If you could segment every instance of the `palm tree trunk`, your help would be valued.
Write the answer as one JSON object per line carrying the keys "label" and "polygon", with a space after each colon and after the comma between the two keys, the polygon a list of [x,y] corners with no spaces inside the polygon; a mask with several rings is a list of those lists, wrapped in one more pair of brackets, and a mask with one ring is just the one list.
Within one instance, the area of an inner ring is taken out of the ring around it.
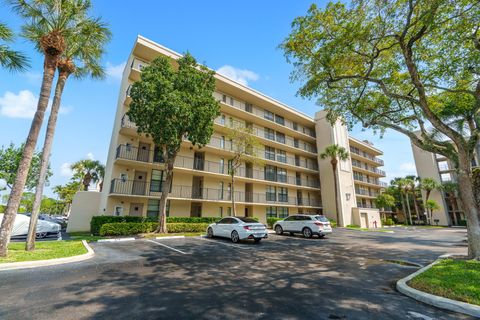
{"label": "palm tree trunk", "polygon": [[406,203],[408,214],[409,221],[410,225],[413,225],[412,217],[411,216],[410,203],[409,199],[408,192],[406,192]]}
{"label": "palm tree trunk", "polygon": [[158,226],[155,232],[158,233],[168,233],[166,218],[166,209],[168,197],[172,184],[173,180],[173,171],[176,154],[167,160],[166,177],[165,183],[162,187],[162,194],[160,198],[159,211],[160,209],[159,221]]}
{"label": "palm tree trunk", "polygon": [[417,224],[421,224],[418,222],[420,222],[420,218],[418,205],[417,200],[415,193],[415,190],[413,194],[414,200],[413,198],[414,202],[414,207],[416,215]]}
{"label": "palm tree trunk", "polygon": [[27,239],[25,249],[27,251],[31,251],[35,249],[35,242],[36,228],[38,217],[40,210],[44,187],[49,164],[49,160],[52,147],[58,114],[61,102],[61,99],[63,91],[68,75],[60,73],[56,86],[51,111],[49,116],[45,139],[43,148],[39,175],[35,193],[35,197],[31,214]]}
{"label": "palm tree trunk", "polygon": [[[404,199],[403,196],[403,194],[400,190],[399,194],[400,193],[401,202],[403,214],[404,214],[406,219],[407,219],[407,213],[406,211]],[[405,221],[409,222],[407,220]]]}
{"label": "palm tree trunk", "polygon": [[231,193],[232,211],[232,216],[236,217],[236,213],[235,196],[235,189],[234,185],[235,181],[235,173],[232,168],[231,181]]}
{"label": "palm tree trunk", "polygon": [[38,102],[37,107],[24,148],[19,166],[17,171],[16,178],[11,191],[0,229],[0,257],[6,257],[8,252],[8,246],[15,219],[26,182],[33,155],[48,104],[57,63],[58,61],[58,56],[50,55],[46,52],[44,63],[44,69],[40,95]]}
{"label": "palm tree trunk", "polygon": [[337,163],[336,159],[331,161],[334,178],[334,184],[335,200],[336,216],[337,220],[337,224],[339,227],[343,227],[343,221],[340,221],[340,212],[338,202],[338,187],[337,176],[337,172],[336,167],[337,169]]}

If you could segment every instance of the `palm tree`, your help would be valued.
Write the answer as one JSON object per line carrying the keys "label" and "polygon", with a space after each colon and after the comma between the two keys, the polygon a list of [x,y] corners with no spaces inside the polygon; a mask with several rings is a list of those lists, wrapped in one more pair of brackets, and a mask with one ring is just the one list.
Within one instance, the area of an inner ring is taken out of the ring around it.
{"label": "palm tree", "polygon": [[90,187],[91,182],[97,183],[102,181],[105,170],[104,165],[100,161],[96,160],[85,159],[78,161],[71,165],[71,169],[73,170],[74,174],[74,178],[77,178],[83,186],[83,191],[88,191],[89,185]]}
{"label": "palm tree", "polygon": [[432,178],[427,178],[429,177],[421,179],[420,184],[421,189],[425,191],[425,207],[427,210],[427,214],[430,225],[432,222],[432,217],[433,213],[429,211],[429,207],[428,209],[427,203],[429,200],[431,193],[433,190],[437,190],[441,188],[441,184],[434,179]]}
{"label": "palm tree", "polygon": [[[12,50],[5,44],[0,44],[0,65],[5,68],[11,71],[23,71],[29,66],[27,57],[20,52]],[[13,32],[9,29],[7,25],[0,23],[0,41],[5,42],[10,42],[13,40],[14,36]]]}
{"label": "palm tree", "polygon": [[409,183],[409,188],[413,198],[414,208],[416,214],[416,218],[417,224],[420,224],[420,216],[418,204],[418,196],[421,195],[420,191],[419,184],[421,180],[420,178],[414,175],[409,175],[405,177],[408,179]]}
{"label": "palm tree", "polygon": [[[36,187],[35,198],[32,211],[26,245],[26,251],[34,250],[35,246],[35,240],[36,226],[40,209],[45,181],[55,130],[61,99],[66,82],[70,75],[80,79],[88,75],[95,79],[103,78],[105,74],[104,70],[99,61],[104,53],[104,46],[111,39],[111,34],[106,25],[97,19],[86,20],[80,27],[78,31],[66,38],[67,47],[57,66],[59,76],[57,81],[51,110],[48,122],[43,149],[38,182]],[[38,30],[32,30],[33,40],[37,38],[36,34],[43,34],[45,30],[40,30],[41,25]]]}
{"label": "palm tree", "polygon": [[409,219],[410,224],[413,225],[413,223],[411,213],[411,208],[409,196],[410,193],[413,193],[414,200],[415,202],[415,182],[413,179],[409,178],[405,178],[403,187],[405,196],[406,198],[406,203]]}
{"label": "palm tree", "polygon": [[338,161],[346,161],[349,157],[349,153],[342,147],[336,144],[330,145],[325,148],[324,152],[320,154],[320,159],[330,159],[330,164],[331,162],[334,178],[335,201],[336,215],[337,219],[337,223],[339,226],[343,226],[343,222],[340,218],[340,212],[338,202],[339,201],[338,190],[337,171]]}
{"label": "palm tree", "polygon": [[377,208],[381,208],[384,215],[385,215],[385,220],[386,218],[385,209],[393,207],[395,204],[395,198],[391,195],[387,193],[381,193],[383,194],[379,194],[374,201]]}
{"label": "palm tree", "polygon": [[441,207],[433,200],[427,200],[425,204],[425,206],[427,209],[427,210],[431,212],[431,223],[433,220],[433,211],[436,210],[437,210]]}
{"label": "palm tree", "polygon": [[[43,75],[38,103],[26,141],[22,156],[0,228],[0,257],[5,257],[8,252],[8,245],[14,222],[24,188],[46,109],[49,101],[53,80],[59,59],[65,51],[66,45],[65,39],[78,31],[80,25],[84,23],[87,17],[86,13],[91,4],[89,0],[66,1],[62,0],[8,0],[12,7],[26,22],[22,27],[22,35],[28,39],[32,40],[37,49],[42,51],[44,57],[43,70]],[[40,28],[44,33],[36,33]]]}

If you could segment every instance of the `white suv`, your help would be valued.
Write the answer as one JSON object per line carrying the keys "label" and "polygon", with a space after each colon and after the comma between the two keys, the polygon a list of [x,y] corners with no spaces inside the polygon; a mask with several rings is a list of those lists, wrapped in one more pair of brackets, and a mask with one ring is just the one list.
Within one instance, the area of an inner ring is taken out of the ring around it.
{"label": "white suv", "polygon": [[330,223],[326,217],[322,215],[292,215],[284,219],[276,222],[273,227],[277,235],[281,235],[285,232],[289,232],[291,236],[295,233],[302,233],[305,238],[311,238],[315,234],[322,238],[327,234],[332,233],[332,229]]}

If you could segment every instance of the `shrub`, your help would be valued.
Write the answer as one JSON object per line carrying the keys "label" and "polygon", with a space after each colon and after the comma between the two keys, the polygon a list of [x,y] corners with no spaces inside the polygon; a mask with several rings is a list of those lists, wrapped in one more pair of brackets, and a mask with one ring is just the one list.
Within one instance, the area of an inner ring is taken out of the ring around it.
{"label": "shrub", "polygon": [[389,218],[388,219],[382,220],[382,224],[386,226],[391,226],[395,225],[395,221],[394,223],[393,219]]}
{"label": "shrub", "polygon": [[332,228],[333,228],[337,227],[337,223],[336,220],[328,218],[329,221]]}
{"label": "shrub", "polygon": [[347,228],[360,228],[360,226],[355,224],[351,224],[347,225]]}
{"label": "shrub", "polygon": [[[93,235],[99,235],[102,225],[109,223],[135,223],[154,222],[158,222],[158,217],[147,217],[125,216],[93,216],[90,225],[90,230]],[[218,221],[221,218],[215,217],[167,217],[167,223],[210,223]]]}
{"label": "shrub", "polygon": [[267,220],[267,224],[269,228],[272,228],[274,224],[278,221],[283,220],[283,218],[268,217]]}
{"label": "shrub", "polygon": [[[158,225],[158,222],[116,222],[112,223],[107,223],[102,225],[99,232],[101,236],[121,236],[134,235],[142,233],[149,233],[155,231]],[[204,232],[207,228],[209,223],[167,223],[167,228],[169,233],[199,232]]]}

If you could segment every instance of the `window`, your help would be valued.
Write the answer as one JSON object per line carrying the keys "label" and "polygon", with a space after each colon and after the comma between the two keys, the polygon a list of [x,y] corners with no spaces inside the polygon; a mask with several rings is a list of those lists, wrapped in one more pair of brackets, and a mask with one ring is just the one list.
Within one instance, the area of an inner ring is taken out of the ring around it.
{"label": "window", "polygon": [[276,187],[272,186],[266,186],[266,200],[269,201],[276,201]]}
{"label": "window", "polygon": [[228,218],[224,218],[219,221],[218,220],[218,224],[229,224],[229,222],[230,218],[226,217]]}
{"label": "window", "polygon": [[220,124],[224,126],[225,124],[225,119],[226,119],[225,115],[222,114],[220,120]]}
{"label": "window", "polygon": [[251,109],[253,109],[252,104],[248,103],[245,103],[245,111],[252,113],[253,110]]}
{"label": "window", "polygon": [[278,206],[277,211],[278,218],[286,218],[288,215],[288,208],[286,207],[279,207]]}
{"label": "window", "polygon": [[286,169],[282,168],[277,168],[277,180],[275,181],[282,182],[287,182],[287,173]]}
{"label": "window", "polygon": [[270,147],[266,146],[265,147],[265,159],[270,160],[275,160],[275,148]]}
{"label": "window", "polygon": [[148,200],[147,209],[147,217],[158,217],[159,213],[159,207],[160,201],[155,199],[150,199]]}
{"label": "window", "polygon": [[220,148],[225,149],[225,136],[221,136],[220,143]]}
{"label": "window", "polygon": [[272,112],[265,110],[264,111],[264,118],[271,121],[274,121],[274,114]]}
{"label": "window", "polygon": [[220,159],[219,168],[219,173],[224,174],[225,172],[224,173],[225,166],[224,159],[222,158]]}
{"label": "window", "polygon": [[285,134],[278,132],[276,132],[276,140],[277,142],[285,144]]}
{"label": "window", "polygon": [[286,152],[283,150],[277,150],[277,160],[278,162],[287,163]]}
{"label": "window", "polygon": [[151,176],[150,191],[153,192],[161,192],[164,179],[163,171],[161,170],[152,170]]}
{"label": "window", "polygon": [[264,137],[267,139],[275,141],[275,131],[271,129],[267,128],[264,128]]}
{"label": "window", "polygon": [[226,95],[222,95],[222,102],[226,103],[227,99],[227,96]]}
{"label": "window", "polygon": [[233,117],[229,117],[229,127],[232,127],[230,128],[234,127],[234,121]]}
{"label": "window", "polygon": [[276,181],[276,168],[275,166],[267,165],[265,167],[265,180],[270,181]]}
{"label": "window", "polygon": [[233,97],[230,97],[230,105],[233,106],[234,105],[234,101]]}
{"label": "window", "polygon": [[220,217],[223,217],[223,207],[219,207],[219,211]]}
{"label": "window", "polygon": [[278,190],[278,201],[281,202],[288,202],[288,189],[284,187],[279,187]]}
{"label": "window", "polygon": [[299,140],[295,138],[294,141],[294,146],[295,148],[299,148]]}
{"label": "window", "polygon": [[284,117],[281,116],[276,114],[275,117],[275,122],[281,125],[285,125],[285,122]]}
{"label": "window", "polygon": [[298,124],[295,122],[293,122],[293,129],[296,131],[298,131]]}
{"label": "window", "polygon": [[224,182],[220,182],[219,185],[219,199],[222,200],[224,199]]}
{"label": "window", "polygon": [[277,216],[276,211],[276,207],[266,207],[266,217],[269,218],[276,218]]}
{"label": "window", "polygon": [[122,182],[126,182],[128,179],[128,175],[124,173],[121,173],[120,176],[120,178]]}
{"label": "window", "polygon": [[227,215],[230,216],[231,214],[231,207],[227,207]]}

